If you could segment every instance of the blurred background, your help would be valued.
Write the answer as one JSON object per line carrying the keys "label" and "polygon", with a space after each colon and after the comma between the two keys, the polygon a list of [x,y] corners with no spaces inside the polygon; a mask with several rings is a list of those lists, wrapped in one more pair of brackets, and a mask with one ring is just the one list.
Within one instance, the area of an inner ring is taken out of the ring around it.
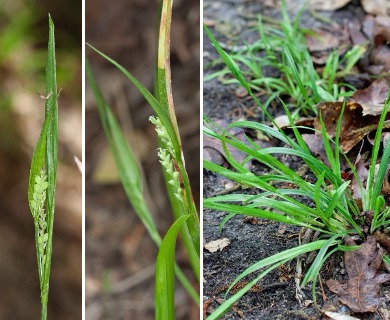
{"label": "blurred background", "polygon": [[[107,319],[154,319],[154,263],[158,249],[150,239],[143,225],[133,211],[121,186],[111,154],[99,120],[93,96],[87,85],[86,100],[86,320]],[[123,0],[110,1],[106,0],[86,0],[86,40],[122,65],[151,90],[153,85],[153,72],[156,49],[157,14],[159,1]],[[135,88],[115,67],[87,48],[86,52],[96,78],[106,98],[118,117],[139,159],[146,177],[145,183],[146,195],[153,215],[158,224],[161,236],[173,222],[166,195],[160,167],[157,163],[157,143],[154,128],[148,120],[152,110]],[[200,12],[199,1],[174,0],[173,5],[171,51],[172,82],[175,107],[187,165],[196,202],[199,205],[199,174],[200,170],[199,129],[199,48]],[[176,319],[199,319],[199,308],[190,299],[177,282],[176,301]],[[191,272],[180,241],[177,250],[177,261],[190,277]],[[196,281],[190,278],[196,286]]]}
{"label": "blurred background", "polygon": [[33,220],[27,204],[27,190],[29,170],[32,156],[44,118],[44,102],[37,93],[45,95],[45,71],[47,59],[48,24],[48,13],[50,13],[55,25],[56,38],[57,78],[58,88],[62,88],[59,100],[59,154],[51,277],[50,284],[48,314],[48,319],[81,319],[82,298],[81,205],[81,175],[73,159],[75,155],[81,158],[82,147],[81,64],[81,1],[55,1],[14,0],[1,2],[0,7],[0,220],[0,319],[40,319],[40,295],[35,246]]}

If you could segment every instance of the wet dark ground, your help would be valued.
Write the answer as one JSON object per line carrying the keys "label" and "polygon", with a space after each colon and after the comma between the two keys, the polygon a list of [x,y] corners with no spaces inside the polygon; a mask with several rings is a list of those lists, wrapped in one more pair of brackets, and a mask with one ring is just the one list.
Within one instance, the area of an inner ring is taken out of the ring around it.
{"label": "wet dark ground", "polygon": [[[204,292],[205,312],[209,313],[217,308],[223,300],[225,290],[240,273],[257,261],[298,245],[299,228],[291,226],[280,232],[285,227],[278,223],[257,219],[249,219],[239,214],[227,222],[222,232],[219,231],[219,225],[228,213],[205,209],[203,220],[203,243],[227,237],[232,243],[221,251],[213,253],[203,249],[204,265]],[[296,269],[296,260],[270,273],[258,283],[266,289],[260,292],[249,292],[236,303],[231,310],[224,315],[221,319],[261,319],[265,320],[282,319],[320,319],[321,315],[312,304],[308,306],[301,305],[296,298],[296,286],[294,280]],[[278,1],[205,1],[204,3],[204,20],[219,42],[228,48],[243,45],[245,40],[250,42],[258,38],[255,31],[242,33],[255,25],[259,14],[273,20],[282,19]],[[251,120],[261,122],[263,118],[259,107],[250,99],[246,97],[240,98],[237,93],[238,85],[223,85],[217,78],[204,83],[204,114],[213,121],[228,124],[237,120]],[[205,170],[203,172],[205,198],[227,191],[224,189],[235,187],[226,179]],[[325,17],[340,23],[354,17],[364,18],[364,13],[358,1],[354,1],[341,10],[320,13]],[[213,63],[219,57],[204,32],[204,72],[205,76],[222,69],[222,64]],[[339,276],[341,255],[332,258],[322,273],[323,279]],[[301,20],[303,26],[309,29],[318,27],[322,24],[305,11]],[[284,114],[283,108],[278,104],[274,104],[269,110],[273,116]],[[283,161],[293,168],[302,165],[295,159],[285,155]],[[295,3],[287,7],[292,18],[301,5]],[[303,290],[308,300],[312,299],[310,284]],[[361,315],[363,319],[379,319],[379,315]],[[260,172],[264,169],[254,162],[251,169]],[[318,289],[319,306],[323,305],[319,287]],[[260,100],[264,102],[266,97],[260,95]],[[332,293],[326,291],[328,297],[333,297]],[[248,189],[243,192],[256,192]]]}

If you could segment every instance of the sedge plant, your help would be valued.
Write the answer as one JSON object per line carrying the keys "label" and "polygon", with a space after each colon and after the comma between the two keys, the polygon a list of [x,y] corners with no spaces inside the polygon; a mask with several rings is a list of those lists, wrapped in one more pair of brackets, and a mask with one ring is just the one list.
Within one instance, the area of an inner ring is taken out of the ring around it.
{"label": "sedge plant", "polygon": [[[300,113],[314,113],[318,111],[313,106],[322,101],[337,101],[341,98],[351,96],[355,90],[351,85],[344,83],[338,83],[336,80],[351,72],[353,67],[366,51],[364,46],[353,46],[342,57],[336,49],[331,52],[323,69],[320,73],[315,70],[311,59],[309,50],[306,44],[305,34],[310,34],[314,32],[300,27],[300,22],[305,6],[299,10],[294,20],[290,19],[287,10],[286,2],[282,0],[281,5],[282,19],[279,25],[268,25],[263,22],[264,18],[260,15],[255,29],[259,36],[258,40],[237,49],[233,47],[230,56],[235,61],[243,66],[242,73],[251,89],[255,91],[262,92],[269,98],[263,104],[267,108],[272,101],[277,101],[279,97],[287,96],[295,109],[294,116]],[[239,83],[234,77],[229,79],[225,76],[231,73],[226,66],[220,71],[214,72],[203,79],[207,81],[220,76],[224,84],[235,84]],[[274,74],[281,75],[275,78],[269,75],[269,69]]]}
{"label": "sedge plant", "polygon": [[[336,134],[333,140],[328,137],[324,123],[320,114],[321,131],[316,134],[322,135],[329,166],[312,154],[302,137],[287,106],[281,102],[288,117],[293,134],[292,138],[282,131],[264,106],[253,93],[249,83],[245,79],[239,67],[234,61],[221,47],[209,30],[205,28],[212,43],[231,72],[272,122],[273,127],[260,123],[248,121],[234,122],[224,129],[219,129],[214,125],[206,121],[204,130],[204,134],[212,138],[220,140],[230,169],[205,160],[204,168],[223,176],[242,185],[257,189],[257,195],[241,193],[216,196],[203,200],[204,208],[230,213],[222,224],[237,214],[256,217],[319,231],[320,237],[308,243],[297,246],[256,262],[239,275],[230,286],[230,289],[239,281],[250,274],[257,272],[253,280],[219,306],[207,319],[217,319],[224,313],[258,281],[278,266],[309,252],[316,252],[316,257],[306,273],[301,284],[302,288],[312,281],[313,300],[316,301],[316,281],[320,271],[326,260],[337,251],[353,250],[357,248],[345,246],[343,240],[348,236],[353,235],[358,237],[363,241],[367,236],[376,232],[390,233],[390,210],[381,191],[388,168],[390,157],[390,141],[381,148],[381,135],[390,106],[389,97],[386,101],[379,122],[372,151],[367,183],[363,184],[354,166],[341,149],[339,142],[344,106],[336,125]],[[247,135],[245,143],[228,133],[231,128],[242,128],[261,132],[281,143],[282,147],[262,148]],[[290,155],[301,159],[315,177],[315,183],[306,180],[280,160],[280,155]],[[362,208],[354,197],[349,187],[351,181],[342,179],[340,159],[344,158],[359,185],[362,196]],[[269,173],[258,176],[244,165],[253,159],[269,168]],[[232,147],[247,155],[245,160],[238,163],[230,151]],[[366,212],[374,212],[369,227],[364,217]],[[389,259],[386,255],[383,260],[388,263]],[[288,187],[281,187],[287,183]],[[303,204],[302,199],[307,199]]]}
{"label": "sedge plant", "polygon": [[199,219],[192,195],[189,181],[185,166],[180,137],[173,104],[170,73],[169,53],[170,47],[170,29],[172,9],[172,0],[161,1],[157,59],[155,70],[155,95],[150,92],[129,72],[116,62],[89,44],[94,51],[117,67],[137,88],[153,109],[156,114],[150,118],[151,125],[155,126],[159,143],[159,148],[157,152],[166,183],[167,195],[170,201],[175,221],[162,240],[157,228],[157,224],[152,216],[143,194],[142,175],[133,152],[125,138],[124,134],[118,122],[103,96],[94,78],[90,65],[86,62],[86,72],[89,84],[94,94],[103,128],[113,154],[123,187],[135,211],[145,226],[149,234],[159,249],[156,262],[155,301],[155,319],[174,319],[174,300],[175,274],[196,303],[199,304],[199,296],[197,292],[197,288],[192,286],[175,262],[175,252],[176,237],[179,231],[195,276],[199,283],[200,265],[199,257],[200,247],[200,240]]}
{"label": "sedge plant", "polygon": [[58,155],[57,157],[58,141],[58,114],[56,74],[55,46],[54,27],[53,22],[49,14],[49,26],[48,57],[46,73],[45,120],[33,155],[29,177],[28,194],[28,200],[34,223],[35,233],[36,251],[41,295],[41,319],[47,319],[47,309],[52,251],[53,228],[55,204],[55,198],[56,178]]}

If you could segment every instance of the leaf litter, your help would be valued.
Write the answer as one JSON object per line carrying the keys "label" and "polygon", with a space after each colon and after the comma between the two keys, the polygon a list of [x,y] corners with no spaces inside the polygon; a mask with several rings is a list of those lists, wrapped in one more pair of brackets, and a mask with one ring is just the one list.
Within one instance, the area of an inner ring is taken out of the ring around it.
{"label": "leaf litter", "polygon": [[[371,132],[375,132],[383,109],[385,100],[389,90],[388,80],[380,79],[375,81],[366,89],[357,90],[353,96],[351,101],[346,102],[341,125],[340,138],[340,146],[343,152],[347,153]],[[326,154],[323,148],[323,143],[317,144],[322,140],[321,135],[321,116],[323,121],[328,137],[333,139],[336,134],[337,122],[340,116],[344,102],[322,102],[317,105],[318,114],[314,121],[314,127],[316,130],[317,139],[313,134],[305,134],[303,137],[309,148],[314,153],[320,155],[323,161],[326,161]],[[385,122],[382,137],[387,136],[386,130],[390,128],[390,114],[388,114]]]}
{"label": "leaf litter", "polygon": [[[387,0],[361,0],[360,2],[365,11],[369,14],[382,16],[385,15],[390,16],[390,2]],[[343,8],[353,0],[331,0],[333,1],[325,0],[312,0],[310,3],[310,8],[325,11],[332,11]]]}
{"label": "leaf litter", "polygon": [[[336,280],[330,280],[326,281],[329,290],[337,294],[341,302],[346,305],[354,312],[360,313],[369,312],[375,312],[378,308],[382,299],[379,295],[382,283],[390,282],[390,274],[380,271],[383,257],[385,252],[383,248],[377,246],[376,239],[370,235],[357,251],[347,251],[344,256],[345,267],[349,277],[348,283],[341,283]],[[356,244],[352,238],[348,237],[344,243],[349,246],[355,246]]]}
{"label": "leaf litter", "polygon": [[227,238],[224,238],[212,241],[211,241],[204,245],[205,249],[212,253],[219,251],[221,251],[230,244],[230,240]]}
{"label": "leaf litter", "polygon": [[[344,75],[342,80],[353,79],[360,82],[359,88],[365,88],[357,91],[350,100],[346,103],[341,127],[340,144],[343,152],[356,158],[354,162],[360,179],[365,184],[369,163],[369,151],[361,154],[363,141],[372,142],[371,137],[376,131],[380,116],[383,110],[384,102],[389,90],[388,81],[383,78],[372,82],[371,75],[384,75],[390,68],[390,49],[388,44],[390,40],[389,34],[390,26],[388,13],[383,13],[376,17],[366,15],[364,21],[353,21],[340,25],[339,34],[336,35],[337,40],[331,39],[332,32],[326,29],[314,30],[314,35],[306,37],[308,47],[314,62],[318,65],[323,65],[322,56],[328,57],[330,50],[345,50],[344,46],[356,44],[364,45],[367,50],[364,57],[359,62],[360,73],[355,70],[349,75]],[[389,239],[387,235],[379,232],[368,237],[358,250],[346,252],[344,257],[345,265],[349,278],[346,284],[332,279],[327,282],[329,289],[340,296],[340,301],[346,305],[354,312],[373,312],[378,311],[381,315],[380,306],[383,299],[379,295],[382,284],[390,281],[390,274],[381,271],[382,260],[385,250],[381,247],[390,248],[385,244]],[[343,102],[324,102],[318,105],[318,114],[322,115],[327,133],[330,138],[335,138],[337,120],[343,106]],[[321,135],[302,133],[303,137],[312,153],[317,155],[327,163],[327,158],[323,145]],[[351,173],[342,173],[343,177],[352,179],[351,186],[355,200],[361,198],[360,191]],[[317,130],[321,131],[319,116],[315,119],[304,119],[305,123],[296,123],[296,125],[313,127]],[[351,1],[314,1],[325,6],[336,5],[340,8],[346,5]],[[383,141],[389,138],[390,116],[388,113],[382,135]],[[285,118],[274,118],[285,131],[290,127]],[[224,153],[220,145],[211,145],[207,142],[206,147],[214,149],[223,156]],[[389,172],[388,170],[382,191],[390,190]],[[367,1],[361,0],[365,10],[371,14],[378,14],[370,11],[364,3],[369,5],[378,1]],[[346,238],[345,245],[356,245],[351,238]],[[372,213],[362,212],[367,215],[366,224],[370,223]],[[239,132],[238,136],[242,136],[239,140],[244,141],[247,132]],[[328,311],[328,315],[338,316]],[[323,9],[324,10],[335,10],[335,8]],[[363,143],[367,147],[370,143]],[[231,154],[235,158],[240,156]],[[347,317],[339,319],[352,319]]]}

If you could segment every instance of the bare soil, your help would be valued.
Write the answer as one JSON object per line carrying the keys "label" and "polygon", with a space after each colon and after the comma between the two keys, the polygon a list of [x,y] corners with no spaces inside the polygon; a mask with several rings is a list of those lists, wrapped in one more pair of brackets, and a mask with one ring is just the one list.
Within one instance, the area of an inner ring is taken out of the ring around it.
{"label": "bare soil", "polygon": [[[208,314],[217,308],[224,300],[225,291],[239,274],[255,262],[279,252],[297,246],[299,228],[259,219],[249,219],[239,214],[227,222],[222,232],[219,231],[219,225],[228,213],[205,209],[203,219],[203,243],[227,237],[232,243],[221,251],[213,253],[203,249],[204,265],[204,314]],[[262,279],[259,284],[262,288],[256,292],[249,292],[236,303],[231,310],[224,315],[221,319],[261,319],[265,320],[284,319],[321,319],[321,314],[311,303],[307,306],[300,304],[296,297],[295,275],[296,271],[296,260],[275,270]],[[204,0],[204,20],[215,36],[228,49],[257,39],[256,31],[242,33],[255,25],[259,14],[275,21],[282,18],[278,1],[246,1],[242,0],[214,1]],[[237,93],[238,87],[234,85],[223,85],[217,78],[204,83],[204,114],[213,121],[227,124],[237,120],[263,121],[260,109],[247,97],[240,98]],[[231,188],[234,193],[234,184],[204,169],[203,175],[204,183],[204,198],[219,194]],[[321,12],[322,16],[340,23],[356,17],[361,20],[365,14],[358,1],[354,1],[338,11]],[[205,76],[222,69],[222,65],[213,63],[219,57],[204,32],[204,72]],[[325,267],[321,275],[323,280],[331,278],[343,279],[342,255],[335,255]],[[322,23],[305,11],[301,20],[301,25],[309,29],[321,26]],[[300,7],[299,1],[287,2],[289,14],[292,19]],[[285,155],[282,160],[292,168],[299,168],[302,164],[294,158]],[[284,114],[282,107],[275,103],[270,109],[271,114],[275,116]],[[380,319],[379,314],[362,314],[354,316],[360,319]],[[310,284],[303,290],[308,301],[312,299]],[[262,173],[265,169],[254,162],[251,169]],[[317,290],[319,307],[323,303],[319,286]],[[335,296],[325,288],[327,297],[331,299]],[[255,193],[255,190],[247,189],[244,192]],[[260,101],[265,101],[266,97],[260,96]],[[383,294],[390,291],[384,287]]]}

